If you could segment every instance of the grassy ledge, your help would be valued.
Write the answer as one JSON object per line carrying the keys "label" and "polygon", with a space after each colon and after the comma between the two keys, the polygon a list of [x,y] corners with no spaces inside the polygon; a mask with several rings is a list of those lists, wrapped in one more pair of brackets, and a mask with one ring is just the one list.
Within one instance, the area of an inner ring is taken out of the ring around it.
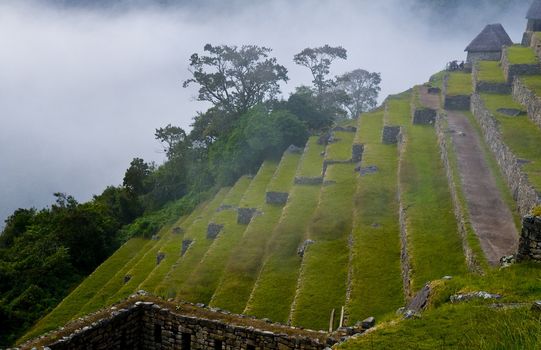
{"label": "grassy ledge", "polygon": [[477,71],[478,73],[477,77],[479,81],[494,83],[506,83],[506,80],[502,70],[499,62],[495,61],[478,61],[477,64]]}
{"label": "grassy ledge", "polygon": [[356,134],[352,132],[338,131],[334,131],[333,135],[336,141],[331,143],[327,146],[325,156],[326,160],[341,161],[346,161],[351,159],[351,151],[353,140]]}
{"label": "grassy ledge", "polygon": [[507,55],[509,63],[513,65],[526,64],[534,64],[538,63],[538,59],[534,51],[530,47],[526,47],[519,45],[514,45],[507,48]]}
{"label": "grassy ledge", "polygon": [[467,95],[471,95],[473,93],[473,89],[471,77],[471,73],[461,72],[452,72],[448,74],[448,78],[446,94],[449,96]]}
{"label": "grassy ledge", "polygon": [[322,154],[325,150],[325,146],[318,144],[318,136],[311,136],[308,140],[296,175],[302,177],[322,177],[322,167],[323,158]]}

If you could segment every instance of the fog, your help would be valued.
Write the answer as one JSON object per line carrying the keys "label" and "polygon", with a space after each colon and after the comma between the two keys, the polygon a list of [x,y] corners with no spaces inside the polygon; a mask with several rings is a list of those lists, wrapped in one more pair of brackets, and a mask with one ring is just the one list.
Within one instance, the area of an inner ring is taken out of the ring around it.
{"label": "fog", "polygon": [[487,23],[502,22],[514,41],[519,43],[525,24],[526,3],[500,14],[489,7],[471,13],[465,10],[448,19],[413,5],[412,1],[321,1],[315,0],[289,1],[181,2],[175,5],[152,6],[147,2],[110,7],[67,6],[40,1],[2,0],[0,5],[0,222],[18,207],[44,207],[52,202],[54,192],[67,192],[80,201],[86,201],[109,185],[119,185],[132,158],[139,157],[160,163],[164,158],[159,144],[154,140],[154,130],[169,123],[188,129],[192,118],[198,110],[205,110],[208,106],[194,99],[195,89],[182,89],[181,82],[189,77],[188,60],[192,53],[201,52],[204,44],[256,44],[271,47],[279,62],[288,68],[290,81],[282,86],[284,97],[300,84],[310,84],[309,71],[293,64],[292,56],[304,48],[326,44],[344,46],[348,51],[348,60],[334,64],[332,73],[336,75],[357,68],[382,73],[382,98],[426,81],[430,75],[442,69],[448,60],[465,58],[463,49]]}

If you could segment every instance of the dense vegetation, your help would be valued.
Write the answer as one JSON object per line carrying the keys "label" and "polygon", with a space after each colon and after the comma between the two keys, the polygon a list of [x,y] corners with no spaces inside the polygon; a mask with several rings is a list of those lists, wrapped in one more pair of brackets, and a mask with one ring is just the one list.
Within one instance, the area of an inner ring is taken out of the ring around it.
{"label": "dense vegetation", "polygon": [[199,90],[198,99],[213,104],[208,110],[195,116],[190,133],[172,124],[155,130],[155,137],[163,146],[167,159],[161,166],[137,158],[133,159],[125,173],[122,186],[110,186],[87,203],[79,203],[68,194],[56,193],[56,202],[46,209],[18,209],[8,219],[0,240],[0,344],[10,344],[37,319],[49,311],[72,289],[128,239],[135,236],[149,238],[158,233],[160,227],[191,211],[197,204],[221,187],[232,185],[244,174],[254,174],[265,160],[277,161],[289,145],[303,146],[311,134],[318,134],[328,129],[335,121],[355,117],[361,112],[374,107],[379,90],[380,75],[359,69],[332,79],[330,69],[333,59],[347,59],[346,50],[340,47],[307,48],[295,56],[295,62],[309,68],[314,76],[314,86],[300,86],[286,99],[279,99],[279,83],[288,80],[287,69],[270,56],[271,49],[252,45],[239,47],[205,45],[203,54],[192,54],[190,65],[193,76],[184,85],[195,84]]}

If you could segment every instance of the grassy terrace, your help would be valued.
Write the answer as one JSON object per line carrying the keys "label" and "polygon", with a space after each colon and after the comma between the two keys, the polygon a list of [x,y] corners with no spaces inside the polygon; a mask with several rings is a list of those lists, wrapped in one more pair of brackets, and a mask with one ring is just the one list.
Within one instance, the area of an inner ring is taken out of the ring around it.
{"label": "grassy terrace", "polygon": [[[283,207],[269,204],[264,204],[261,210],[264,214],[253,218],[239,244],[232,250],[219,285],[214,294],[210,304],[240,314],[244,309],[263,263],[267,243],[279,221]],[[300,154],[288,153],[286,151],[266,191],[289,192],[292,186],[294,175],[300,159]]]}
{"label": "grassy terrace", "polygon": [[459,72],[452,72],[448,74],[448,78],[446,94],[450,96],[465,95],[470,95],[473,93],[473,89],[471,77],[471,73]]}
{"label": "grassy terrace", "polygon": [[353,194],[355,190],[356,180],[353,164],[334,164],[328,166],[325,180],[336,182],[322,188],[318,207],[311,221],[308,231],[308,238],[315,241],[305,252],[300,279],[299,288],[295,300],[295,308],[292,313],[292,320],[294,324],[315,329],[324,329],[328,324],[328,319],[332,309],[339,310],[345,303],[349,254],[348,239],[351,232]]}
{"label": "grassy terrace", "polygon": [[[411,109],[410,104],[411,96],[411,92],[407,92],[396,95],[390,96],[386,101],[386,112],[384,120],[385,124],[392,125],[396,125],[405,126],[411,124]],[[381,134],[381,125],[378,129],[374,129],[370,132]],[[374,118],[375,121],[378,118]]]}
{"label": "grassy terrace", "polygon": [[509,63],[514,65],[523,64],[534,64],[538,63],[538,59],[534,52],[532,48],[519,45],[514,45],[507,48],[507,55]]}
{"label": "grassy terrace", "polygon": [[[366,141],[362,138],[363,134],[361,131],[359,126],[365,116],[374,117],[374,116],[378,116],[381,118],[383,118],[385,114],[385,111],[383,107],[381,107],[376,110],[372,112],[368,113],[363,113],[360,117],[357,122],[357,131],[354,138],[354,143],[359,144],[361,144]],[[379,132],[376,136],[380,138],[381,138],[381,131],[379,131]]]}
{"label": "grassy terrace", "polygon": [[[379,168],[377,173],[359,177],[357,181],[357,190],[354,204],[352,258],[352,278],[350,284],[350,296],[346,306],[349,325],[370,316],[375,316],[378,320],[385,314],[395,310],[404,304],[400,260],[400,241],[397,193],[398,152],[395,145],[382,145],[378,136],[383,125],[381,115],[365,115],[359,126],[360,138],[365,145],[363,160],[363,166],[375,165]],[[403,124],[403,120],[409,121],[409,116],[405,114],[407,101],[393,99],[387,101],[389,114],[388,118],[394,124]]]}
{"label": "grassy terrace", "polygon": [[502,70],[499,62],[495,61],[477,61],[478,75],[478,80],[487,82],[496,83],[506,83],[506,80]]}
{"label": "grassy terrace", "polygon": [[325,146],[317,144],[319,137],[313,136],[308,139],[303,156],[301,160],[301,164],[299,165],[299,169],[296,175],[304,177],[318,177],[322,176],[322,166],[323,156],[320,154],[325,151]]}
{"label": "grassy terrace", "polygon": [[301,154],[285,152],[273,177],[266,190],[266,191],[283,192],[289,192],[293,183],[293,179],[301,158]]}
{"label": "grassy terrace", "polygon": [[525,114],[517,117],[509,117],[496,111],[500,108],[511,108],[524,109],[521,105],[513,101],[511,95],[504,95],[482,94],[481,96],[486,106],[492,113],[497,121],[505,143],[518,158],[530,161],[522,166],[522,170],[526,173],[531,184],[539,191],[541,191],[541,130]]}
{"label": "grassy terrace", "polygon": [[189,275],[195,266],[203,256],[211,242],[206,238],[207,228],[210,221],[217,215],[216,210],[220,205],[230,205],[236,207],[240,201],[242,195],[250,183],[250,179],[246,177],[241,177],[234,186],[225,195],[220,198],[215,198],[212,203],[212,207],[201,216],[194,221],[189,230],[185,233],[184,237],[193,241],[190,247],[183,256],[176,255],[178,258],[168,271],[163,279],[155,288],[154,293],[160,296],[168,298],[175,297],[181,285]]}
{"label": "grassy terrace", "polygon": [[98,290],[105,284],[127,263],[137,255],[140,251],[144,250],[151,241],[140,238],[133,238],[128,241],[103,263],[90,275],[51,312],[39,321],[23,338],[25,340],[35,337],[43,333],[56,328],[71,320],[84,303],[93,296],[96,290]]}
{"label": "grassy terrace", "polygon": [[[230,232],[235,236],[235,231],[241,228],[236,226],[236,210],[226,210],[221,212],[215,212],[204,220],[204,224],[197,231],[193,231],[193,243],[183,256],[171,270],[168,275],[171,279],[170,283],[174,291],[174,296],[177,300],[181,298],[180,292],[182,291],[182,286],[204,257],[211,245],[214,244],[214,239],[207,239],[207,230],[208,224],[212,222],[217,223],[224,224],[224,230],[218,234],[218,237],[225,234],[226,226],[230,225]],[[244,177],[240,178],[225,198],[222,204],[237,207],[244,196],[255,186],[257,187],[261,182],[266,180],[265,176],[260,176],[261,171],[252,181],[247,181],[248,179]],[[173,292],[169,295],[173,296]]]}
{"label": "grassy terrace", "polygon": [[[450,281],[439,281],[433,285],[435,289],[431,298],[431,305],[421,318],[406,320],[394,320],[379,325],[378,329],[341,345],[337,349],[394,349],[398,343],[401,349],[538,349],[541,342],[541,324],[537,315],[529,310],[529,303],[541,297],[541,285],[539,281],[541,266],[532,263],[514,265],[508,268],[490,270],[483,276],[474,275],[456,276]],[[484,290],[503,295],[502,303],[524,302],[528,303],[524,307],[500,309],[487,306],[494,301],[473,301],[468,303],[452,304],[448,302],[450,295],[461,292],[475,291]]]}
{"label": "grassy terrace", "polygon": [[[236,217],[223,218],[226,220],[233,221],[226,224],[224,230],[224,234],[220,235],[196,270],[192,274],[181,290],[180,297],[185,299],[208,303],[220,281],[224,270],[224,261],[228,261],[231,257],[231,253],[238,245],[246,226],[237,224]],[[288,192],[293,182],[293,178],[300,158],[300,154],[289,153],[285,153],[269,184],[267,190],[271,187],[277,188],[281,191]],[[247,202],[246,205],[252,205]],[[278,181],[282,183],[275,183]]]}
{"label": "grassy terrace", "polygon": [[326,149],[326,159],[329,160],[342,161],[346,161],[351,159],[352,154],[351,150],[354,137],[355,137],[355,132],[334,131],[333,135],[338,141],[329,144]]}
{"label": "grassy terrace", "polygon": [[444,167],[441,161],[436,134],[433,127],[411,125],[406,129],[407,139],[406,147],[401,164],[401,172],[399,180],[401,184],[403,205],[407,210],[408,250],[412,269],[411,278],[412,291],[417,291],[428,281],[440,278],[445,275],[455,275],[466,271],[465,259],[454,215],[450,192]]}

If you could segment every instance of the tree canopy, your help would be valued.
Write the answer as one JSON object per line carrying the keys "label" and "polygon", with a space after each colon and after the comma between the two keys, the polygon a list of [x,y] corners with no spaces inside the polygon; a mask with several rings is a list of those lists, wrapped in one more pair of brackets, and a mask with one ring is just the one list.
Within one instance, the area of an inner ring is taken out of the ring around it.
{"label": "tree canopy", "polygon": [[381,75],[378,73],[372,73],[362,69],[357,69],[352,71],[351,71],[337,77],[337,89],[344,92],[347,97],[343,102],[343,105],[349,112],[350,117],[356,118],[363,112],[365,112],[373,108],[377,105],[377,98],[381,89],[379,85],[381,81]]}

